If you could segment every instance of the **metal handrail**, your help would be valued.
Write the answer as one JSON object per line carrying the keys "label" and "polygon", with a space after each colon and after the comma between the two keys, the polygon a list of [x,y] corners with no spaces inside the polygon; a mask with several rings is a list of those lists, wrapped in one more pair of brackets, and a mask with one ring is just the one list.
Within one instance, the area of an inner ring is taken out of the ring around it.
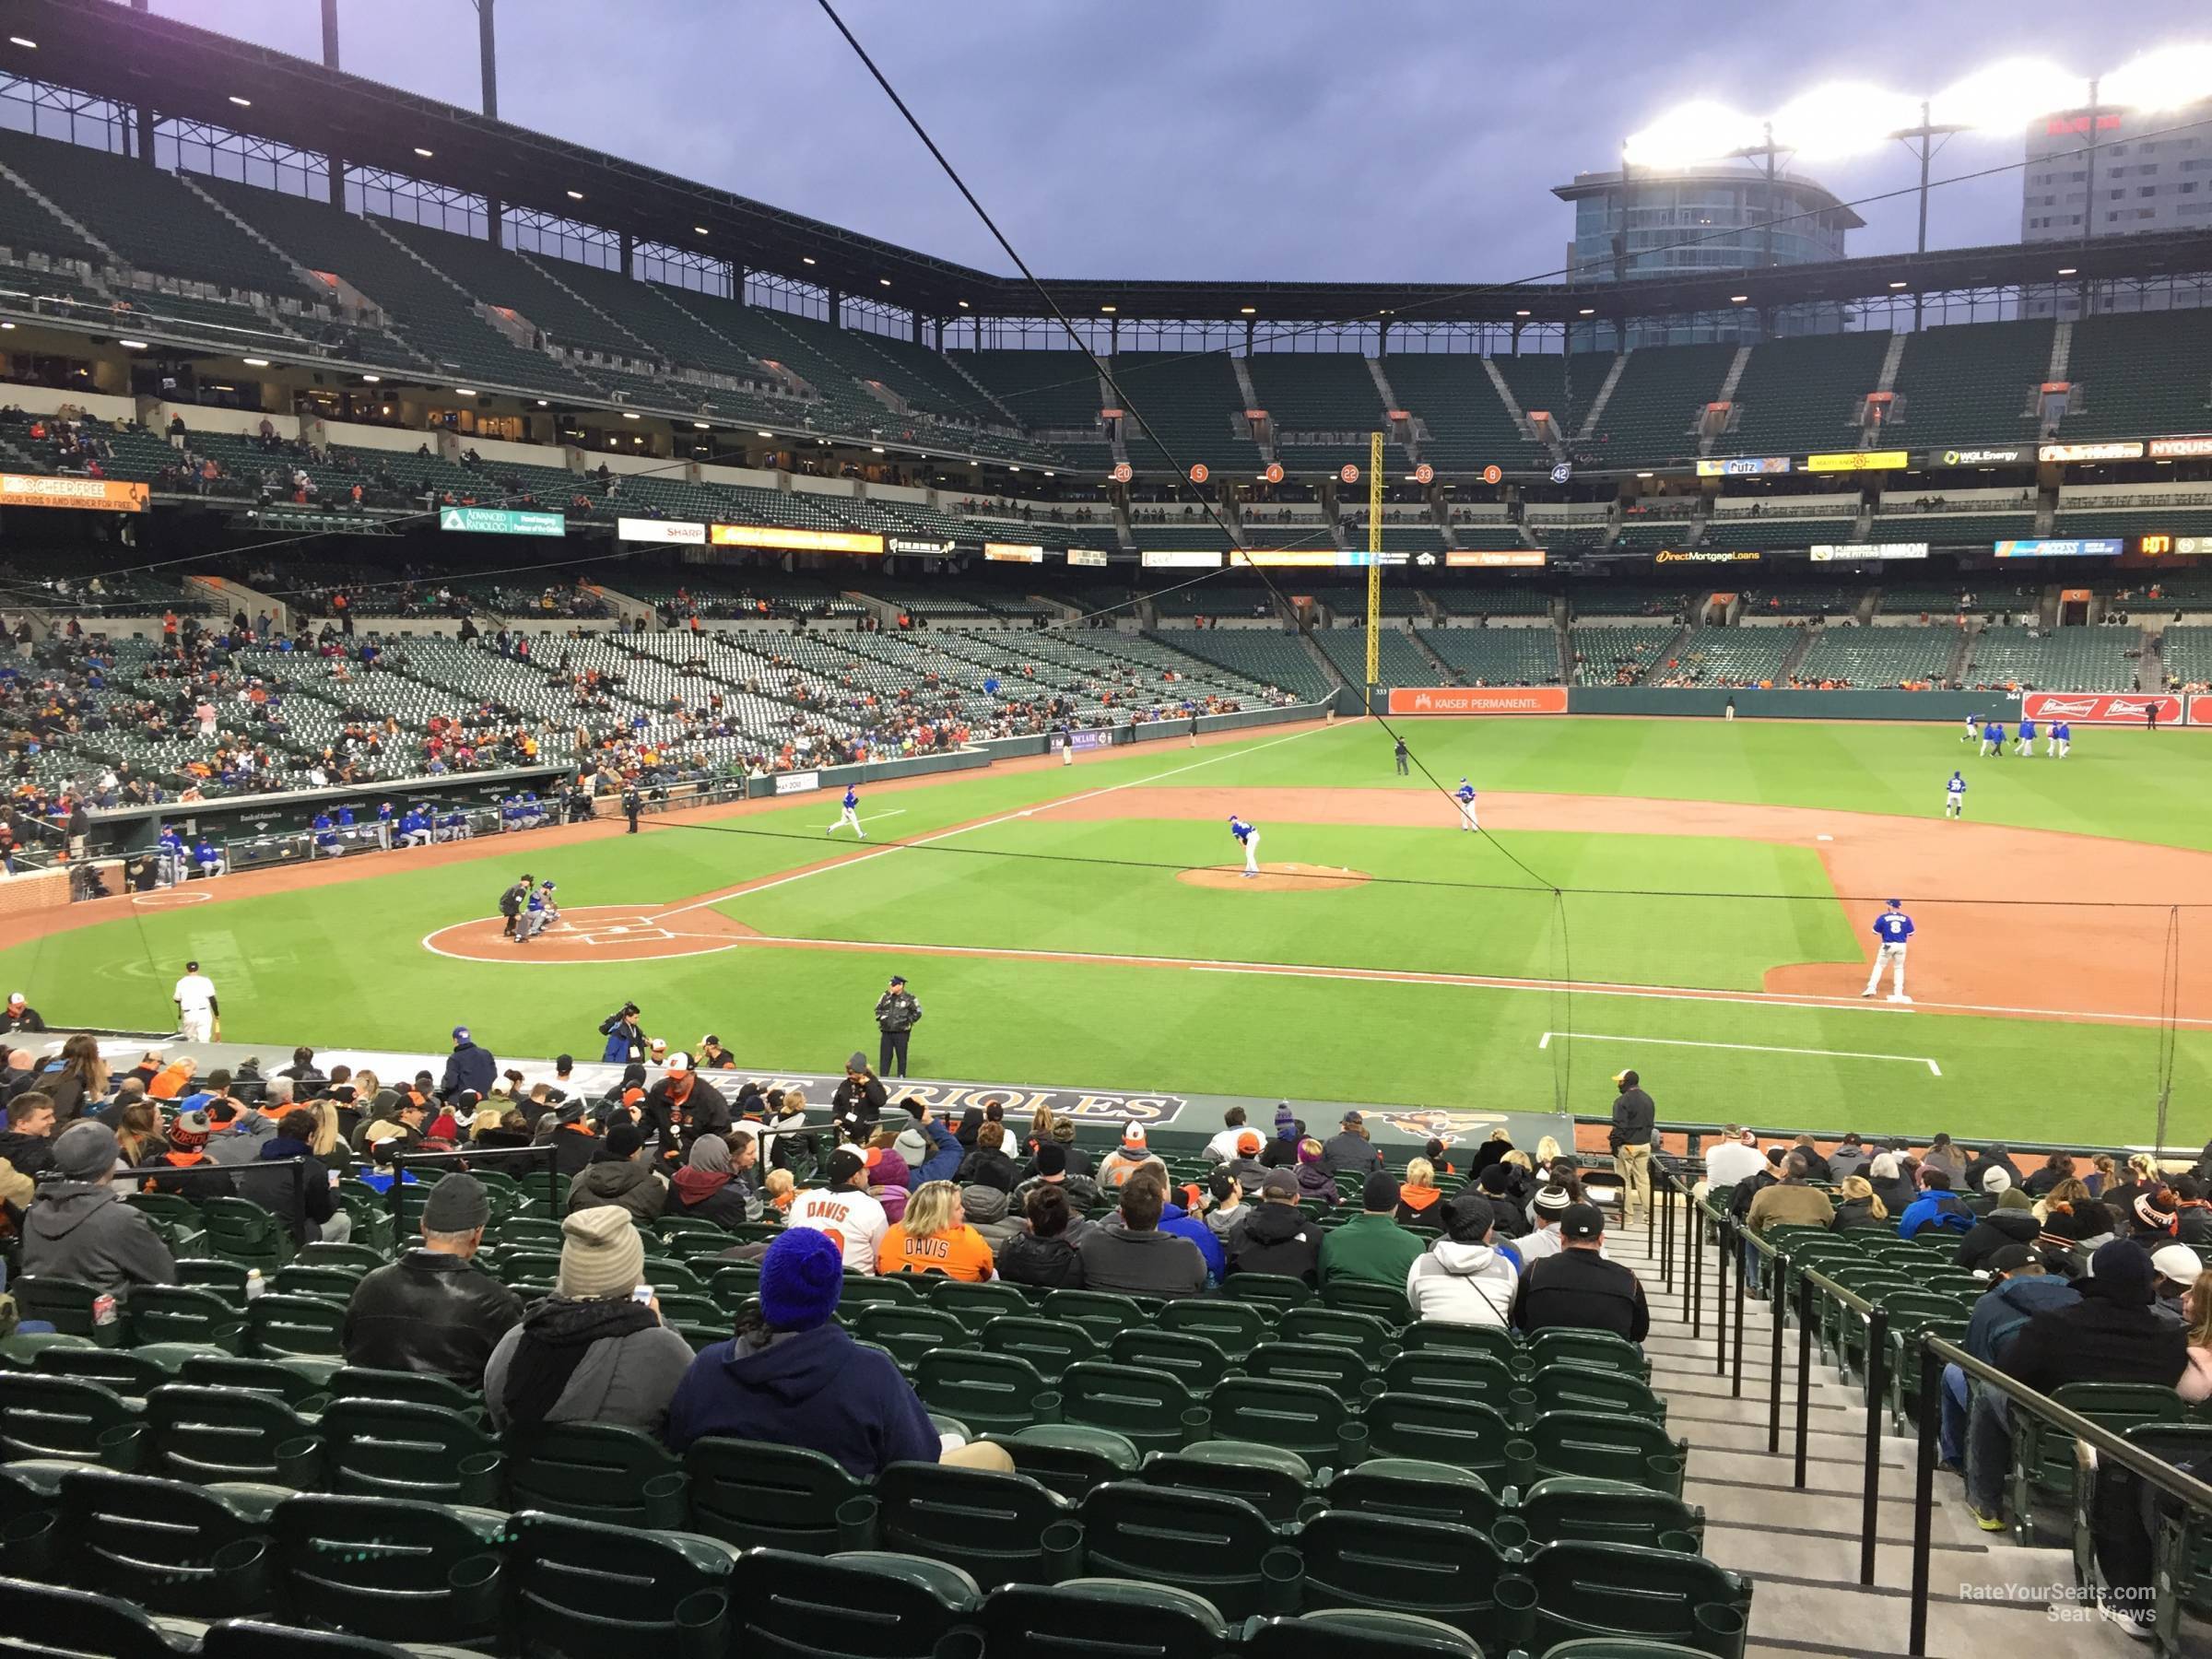
{"label": "metal handrail", "polygon": [[1880,1483],[1883,1401],[1887,1391],[1888,1322],[1885,1309],[1842,1286],[1812,1266],[1799,1269],[1800,1362],[1796,1443],[1795,1483],[1800,1490],[1806,1484],[1809,1408],[1809,1354],[1816,1293],[1829,1296],[1866,1321],[1866,1368],[1863,1380],[1865,1408],[1862,1531],[1860,1545],[1860,1584],[1871,1587],[1875,1583]]}
{"label": "metal handrail", "polygon": [[[1957,1364],[1968,1378],[2005,1395],[2013,1410],[2025,1410],[2124,1469],[2162,1494],[2202,1514],[2212,1515],[2212,1487],[2128,1441],[2124,1436],[2074,1411],[1973,1356],[1948,1339],[1924,1332],[1920,1339],[1920,1401],[1909,1653],[1925,1654],[1935,1472],[1937,1460],[1941,1379],[1945,1364]],[[2181,1594],[2169,1585],[2166,1594]]]}

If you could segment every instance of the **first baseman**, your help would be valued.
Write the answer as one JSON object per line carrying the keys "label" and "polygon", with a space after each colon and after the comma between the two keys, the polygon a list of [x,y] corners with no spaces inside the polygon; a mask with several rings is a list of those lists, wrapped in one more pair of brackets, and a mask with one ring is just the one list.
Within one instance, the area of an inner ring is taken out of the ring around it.
{"label": "first baseman", "polygon": [[1464,775],[1453,795],[1458,803],[1462,822],[1460,826],[1463,831],[1479,830],[1476,807],[1477,793]]}
{"label": "first baseman", "polygon": [[1245,856],[1244,878],[1253,878],[1258,873],[1256,853],[1260,840],[1257,828],[1233,814],[1229,818],[1230,832],[1241,846]]}
{"label": "first baseman", "polygon": [[859,839],[865,840],[865,835],[856,810],[859,798],[854,788],[850,784],[843,796],[840,819],[830,828],[829,833],[834,834],[837,829],[849,825],[853,829]]}
{"label": "first baseman", "polygon": [[1878,944],[1868,982],[1862,995],[1869,999],[1875,995],[1885,964],[1894,964],[1893,988],[1888,1001],[1905,1004],[1912,1000],[1905,993],[1905,962],[1909,942],[1915,925],[1901,909],[1901,899],[1888,899],[1886,911],[1872,924]]}

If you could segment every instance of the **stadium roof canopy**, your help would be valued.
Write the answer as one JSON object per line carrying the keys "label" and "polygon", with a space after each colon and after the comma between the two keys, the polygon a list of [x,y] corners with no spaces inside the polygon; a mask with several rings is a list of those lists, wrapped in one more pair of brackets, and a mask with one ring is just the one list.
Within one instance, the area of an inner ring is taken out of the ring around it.
{"label": "stadium roof canopy", "polygon": [[[11,0],[9,29],[35,48],[0,41],[0,72],[77,89],[167,117],[201,122],[501,202],[939,317],[1042,315],[1046,309],[1026,281],[944,260],[597,150],[109,0]],[[1971,288],[2037,286],[2064,280],[2137,279],[2212,270],[2212,230],[2116,237],[2082,245],[2010,244],[1618,283],[1178,281],[1046,276],[1046,288],[1071,316],[1206,320],[1571,323],[1582,317],[1653,316]]]}

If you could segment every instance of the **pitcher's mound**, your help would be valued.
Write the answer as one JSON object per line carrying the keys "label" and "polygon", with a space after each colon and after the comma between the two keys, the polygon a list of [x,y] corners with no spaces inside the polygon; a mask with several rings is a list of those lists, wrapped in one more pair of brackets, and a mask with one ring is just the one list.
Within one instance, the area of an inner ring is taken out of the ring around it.
{"label": "pitcher's mound", "polygon": [[1330,890],[1364,885],[1371,878],[1367,873],[1342,868],[1294,863],[1270,863],[1260,865],[1260,873],[1247,880],[1241,869],[1231,867],[1196,868],[1179,872],[1177,880],[1194,886],[1279,892],[1308,892]]}

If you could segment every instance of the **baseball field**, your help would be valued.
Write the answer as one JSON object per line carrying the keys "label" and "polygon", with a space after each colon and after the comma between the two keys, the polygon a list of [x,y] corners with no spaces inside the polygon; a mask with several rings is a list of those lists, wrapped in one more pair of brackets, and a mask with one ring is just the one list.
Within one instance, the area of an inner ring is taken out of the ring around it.
{"label": "baseball field", "polygon": [[[0,969],[54,1024],[169,1030],[168,987],[192,957],[217,981],[229,1041],[434,1050],[463,1021],[497,1054],[596,1056],[596,1023],[626,997],[677,1048],[712,1030],[749,1066],[832,1071],[876,1039],[870,1011],[889,973],[905,973],[926,1012],[912,1041],[914,1076],[1001,1077],[1054,1085],[1488,1109],[1603,1111],[1614,1070],[1635,1065],[1667,1119],[1747,1118],[1874,1131],[2147,1144],[2162,1081],[2171,1078],[2171,1142],[2196,1144],[2212,1129],[2212,742],[2194,733],[2077,728],[2070,757],[1976,757],[1949,724],[1554,718],[1400,722],[1418,764],[1403,778],[1375,722],[1274,728],[1189,748],[1180,740],[860,791],[867,843],[839,830],[833,793],[650,819],[634,838],[618,821],[233,877],[19,924]],[[1915,921],[1904,1004],[1864,997],[1875,917],[1895,896]],[[559,881],[563,922],[526,948],[501,939],[496,897],[523,870]],[[1480,792],[1481,833],[1464,832],[1443,791],[1465,775]],[[1230,812],[1259,827],[1262,879],[1244,881]],[[1941,791],[1955,765],[1970,781],[1966,819],[1944,821]]]}

